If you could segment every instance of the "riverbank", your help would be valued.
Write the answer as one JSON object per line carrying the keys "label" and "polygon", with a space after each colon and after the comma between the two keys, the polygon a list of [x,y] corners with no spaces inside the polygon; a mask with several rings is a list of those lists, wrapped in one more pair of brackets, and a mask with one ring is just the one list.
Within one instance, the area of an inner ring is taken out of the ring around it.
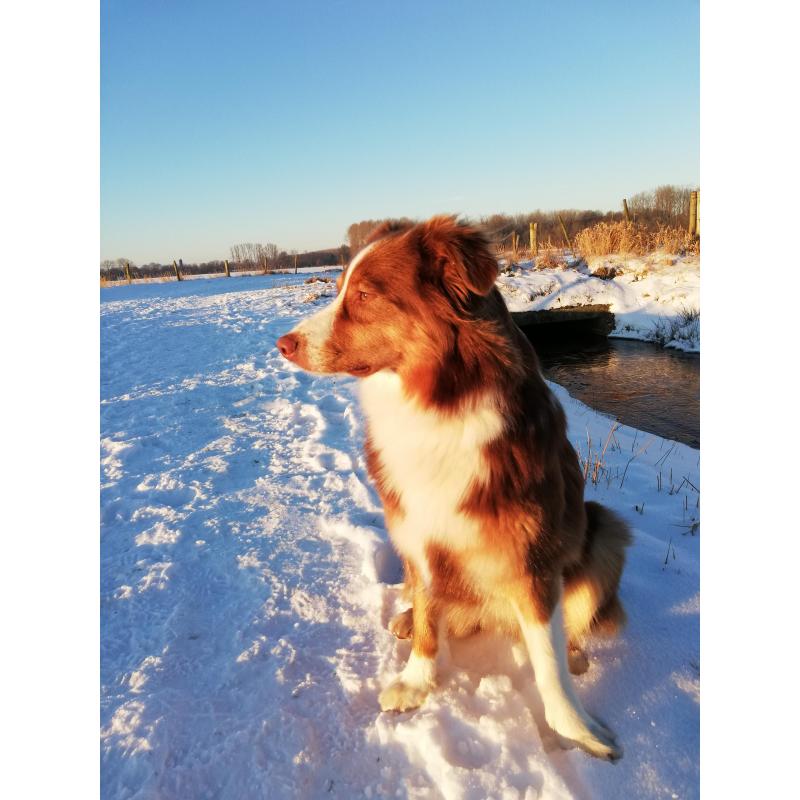
{"label": "riverbank", "polygon": [[367,478],[363,452],[364,425],[355,396],[356,379],[304,374],[282,359],[272,344],[297,321],[331,300],[333,285],[266,287],[264,278],[156,284],[101,291],[101,789],[104,796],[213,797],[236,800],[301,797],[502,798],[699,797],[699,451],[616,423],[552,386],[567,413],[570,437],[586,470],[586,495],[621,513],[635,533],[620,591],[630,622],[620,638],[590,642],[591,669],[575,683],[585,705],[618,733],[626,754],[615,766],[558,747],[546,726],[532,671],[520,646],[481,635],[454,645],[443,661],[439,687],[416,714],[381,714],[376,695],[407,658],[408,642],[395,641],[385,626],[400,603],[400,566],[389,541],[379,501]]}
{"label": "riverbank", "polygon": [[[695,353],[700,352],[700,256],[655,253],[645,256],[614,255],[591,257],[587,260],[567,259],[565,268],[555,267],[536,269],[532,261],[523,261],[509,270],[505,263],[497,285],[511,311],[542,310],[574,305],[608,304],[615,316],[616,326],[611,336],[652,342],[667,347]],[[614,277],[599,277],[598,273]]]}

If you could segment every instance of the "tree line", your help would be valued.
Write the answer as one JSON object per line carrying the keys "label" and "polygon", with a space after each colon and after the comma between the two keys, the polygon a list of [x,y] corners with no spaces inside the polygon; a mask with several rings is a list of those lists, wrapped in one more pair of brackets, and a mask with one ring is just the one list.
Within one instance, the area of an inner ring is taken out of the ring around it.
{"label": "tree line", "polygon": [[[465,220],[482,230],[489,241],[501,248],[510,243],[512,233],[516,233],[520,242],[528,243],[530,223],[536,222],[539,242],[543,247],[565,245],[561,222],[571,240],[581,231],[600,222],[616,222],[624,219],[624,211],[603,212],[596,210],[563,209],[555,211],[537,211],[515,214],[498,213]],[[693,187],[664,185],[652,190],[638,193],[628,198],[628,207],[632,220],[643,225],[649,230],[655,231],[660,226],[684,227],[688,225],[690,197]],[[385,219],[370,219],[351,224],[347,229],[346,236],[351,252],[355,253],[364,245],[370,234]],[[406,217],[400,221],[414,222]]]}
{"label": "tree line", "polygon": [[[350,249],[345,245],[338,247],[300,253],[296,251],[279,250],[278,246],[272,243],[243,243],[231,246],[228,266],[231,274],[257,271],[266,274],[276,271],[292,270],[296,268],[333,266],[346,264],[350,256]],[[128,258],[106,259],[100,263],[101,278],[107,281],[125,280],[125,264],[128,263],[132,279],[175,277],[173,262],[166,263],[152,262],[140,265]],[[185,263],[181,261],[179,265],[181,275],[225,274],[225,259],[218,259],[202,262]]]}
{"label": "tree line", "polygon": [[[571,241],[581,231],[600,222],[616,222],[625,219],[622,211],[604,212],[593,210],[564,209],[557,211],[537,211],[515,214],[499,213],[466,220],[483,230],[488,239],[500,249],[508,246],[514,232],[520,242],[528,243],[530,222],[536,222],[540,247],[564,246],[562,222]],[[230,246],[229,268],[231,273],[259,271],[264,273],[307,267],[332,267],[346,264],[352,255],[362,248],[371,232],[386,219],[370,219],[352,223],[345,233],[346,243],[336,247],[302,253],[282,250],[274,243],[241,243]],[[637,193],[627,199],[631,219],[652,232],[663,226],[682,228],[688,225],[690,197],[693,187],[672,185],[662,185],[652,190]],[[125,263],[130,264],[131,278],[174,277],[174,265],[153,262],[139,266],[129,259],[119,258],[101,262],[101,277],[109,281],[125,279]],[[213,260],[208,262],[181,264],[180,269],[183,275],[225,273],[224,260]],[[398,221],[413,223],[411,219],[404,217]]]}

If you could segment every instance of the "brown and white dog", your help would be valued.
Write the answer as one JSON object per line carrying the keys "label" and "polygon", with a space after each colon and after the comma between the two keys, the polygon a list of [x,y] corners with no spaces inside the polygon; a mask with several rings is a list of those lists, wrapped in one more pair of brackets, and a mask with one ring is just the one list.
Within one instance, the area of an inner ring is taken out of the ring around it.
{"label": "brown and white dog", "polygon": [[612,732],[583,709],[568,671],[582,672],[589,664],[579,647],[587,631],[615,632],[625,619],[617,590],[630,535],[624,522],[602,506],[583,500],[584,477],[567,435],[564,412],[542,378],[533,348],[513,322],[495,283],[498,266],[480,232],[441,215],[418,225],[386,224],[377,230],[340,278],[336,300],[277,341],[281,354],[302,368],[317,373],[348,373],[360,378],[361,399],[367,422],[366,454],[369,472],[381,497],[390,536],[404,563],[406,588],[413,608],[391,621],[395,635],[412,637],[412,653],[403,671],[379,696],[382,709],[402,711],[420,706],[435,683],[435,664],[440,636],[462,637],[481,629],[522,636],[531,659],[548,723],[556,733],[597,757],[615,760],[623,754]]}

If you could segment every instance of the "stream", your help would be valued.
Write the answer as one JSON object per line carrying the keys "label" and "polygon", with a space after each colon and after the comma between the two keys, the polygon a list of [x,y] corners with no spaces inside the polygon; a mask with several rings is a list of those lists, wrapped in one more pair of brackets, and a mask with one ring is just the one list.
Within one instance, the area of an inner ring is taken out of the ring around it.
{"label": "stream", "polygon": [[688,354],[640,341],[595,337],[573,341],[561,339],[558,343],[536,341],[534,345],[547,379],[561,385],[573,396],[595,409],[617,418],[621,423],[699,448],[700,444],[699,412],[700,358],[698,354]]}

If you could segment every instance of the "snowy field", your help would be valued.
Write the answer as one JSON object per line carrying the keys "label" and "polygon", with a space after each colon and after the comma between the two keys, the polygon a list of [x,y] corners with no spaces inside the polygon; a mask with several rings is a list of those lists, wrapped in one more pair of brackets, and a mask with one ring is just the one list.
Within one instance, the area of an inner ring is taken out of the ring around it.
{"label": "snowy field", "polygon": [[[611,336],[656,341],[665,346],[691,352],[700,352],[700,257],[696,255],[679,256],[662,253],[654,253],[647,256],[619,256],[593,257],[568,269],[533,269],[530,261],[522,262],[511,274],[501,275],[498,283],[511,311],[557,308],[572,305],[609,304],[616,320],[616,327]],[[604,267],[615,269],[618,274],[613,279],[605,280],[591,274]]]}
{"label": "snowy field", "polygon": [[[297,272],[289,268],[272,272],[267,276],[267,280],[273,285],[280,285],[281,281],[285,279],[289,283],[294,283],[293,275],[311,275],[315,273],[325,273],[332,269],[337,270],[341,268],[325,266],[321,267],[298,267]],[[181,281],[210,280],[216,280],[224,277],[228,280],[244,277],[264,276],[263,270],[239,271],[232,271],[229,279],[222,273],[196,274],[187,273],[182,275]],[[175,281],[173,274],[161,277],[141,278],[134,278],[129,285],[125,279],[119,279],[105,283],[105,288],[114,288],[132,285],[143,285],[169,283]],[[285,276],[291,276],[287,280]],[[283,279],[277,276],[284,276]]]}
{"label": "snowy field", "polygon": [[[576,681],[583,703],[616,730],[626,754],[616,766],[592,760],[580,751],[560,751],[546,727],[534,677],[521,648],[483,635],[453,645],[443,661],[439,688],[417,713],[381,714],[377,693],[402,665],[410,647],[389,635],[385,624],[398,605],[400,567],[389,545],[377,496],[368,483],[361,446],[364,425],[354,398],[355,379],[307,376],[280,358],[273,341],[332,296],[332,286],[265,287],[266,279],[256,277],[118,287],[101,291],[101,786],[104,799],[325,798],[695,798],[699,789],[699,451],[622,426],[613,431],[595,485],[590,467],[586,497],[606,503],[627,518],[636,534],[620,589],[630,622],[620,639],[591,643],[591,669]],[[568,413],[571,439],[584,457],[601,452],[613,423],[555,388]],[[617,282],[588,279],[581,286],[594,293],[594,280],[611,292]]]}

